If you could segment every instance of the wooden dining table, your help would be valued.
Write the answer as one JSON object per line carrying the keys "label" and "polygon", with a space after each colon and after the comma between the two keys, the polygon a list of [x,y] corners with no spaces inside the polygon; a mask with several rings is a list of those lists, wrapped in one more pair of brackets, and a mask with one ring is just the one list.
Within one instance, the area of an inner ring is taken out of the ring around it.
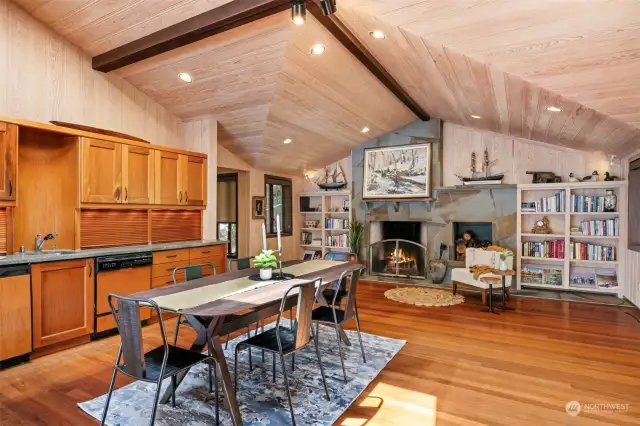
{"label": "wooden dining table", "polygon": [[[219,367],[226,402],[235,425],[242,425],[242,419],[233,388],[232,380],[221,343],[220,337],[238,330],[244,330],[252,324],[278,314],[282,299],[287,289],[300,280],[323,279],[318,292],[318,302],[322,305],[329,304],[321,294],[332,282],[340,278],[342,273],[362,268],[362,264],[324,260],[283,262],[283,272],[295,275],[295,279],[276,281],[261,281],[249,278],[258,274],[260,270],[253,268],[221,274],[136,293],[133,297],[152,299],[163,311],[181,313],[198,334],[190,348],[199,353],[207,348]],[[161,403],[168,403],[173,391],[170,385],[162,396]],[[295,306],[298,294],[292,292],[286,306],[287,309]],[[185,371],[177,376],[178,387],[189,371]],[[346,344],[351,345],[343,331],[341,335]]]}

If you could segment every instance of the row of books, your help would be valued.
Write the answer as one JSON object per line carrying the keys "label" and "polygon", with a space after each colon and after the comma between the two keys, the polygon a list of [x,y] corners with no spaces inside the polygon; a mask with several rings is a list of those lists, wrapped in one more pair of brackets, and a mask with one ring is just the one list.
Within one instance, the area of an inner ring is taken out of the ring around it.
{"label": "row of books", "polygon": [[326,218],[325,221],[325,228],[330,229],[348,229],[349,227],[349,219],[342,219]]}
{"label": "row of books", "polygon": [[521,203],[521,212],[565,212],[565,190],[561,190],[553,196],[540,198],[539,200],[531,202],[525,202]]}
{"label": "row of books", "polygon": [[597,269],[592,273],[572,273],[570,276],[569,287],[585,289],[599,289],[618,288],[618,281],[616,271],[613,269]]}
{"label": "row of books", "polygon": [[605,212],[604,200],[605,196],[593,196],[571,195],[570,202],[571,208],[571,212]]}
{"label": "row of books", "polygon": [[581,227],[582,235],[589,236],[619,236],[619,218],[614,219],[600,220],[594,220],[584,221],[581,223]]}
{"label": "row of books", "polygon": [[587,243],[575,242],[570,242],[570,259],[579,260],[602,261],[617,261],[617,252],[616,247],[611,247]]}
{"label": "row of books", "polygon": [[348,234],[341,234],[339,235],[334,235],[328,236],[325,238],[325,242],[326,246],[335,247],[348,247],[349,245],[349,238]]}
{"label": "row of books", "polygon": [[529,241],[522,243],[522,256],[529,257],[549,258],[564,259],[565,245],[565,240],[549,240],[547,241]]}

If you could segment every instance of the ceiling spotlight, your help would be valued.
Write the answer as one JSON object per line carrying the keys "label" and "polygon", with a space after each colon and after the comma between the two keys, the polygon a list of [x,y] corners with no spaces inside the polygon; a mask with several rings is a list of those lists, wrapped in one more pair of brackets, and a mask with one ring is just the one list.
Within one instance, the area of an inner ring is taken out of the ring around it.
{"label": "ceiling spotlight", "polygon": [[288,138],[284,140],[283,143],[286,144],[290,144],[292,141],[292,139]]}
{"label": "ceiling spotlight", "polygon": [[294,0],[292,8],[292,21],[296,26],[300,26],[304,24],[306,20],[306,9],[304,0]]}
{"label": "ceiling spotlight", "polygon": [[362,131],[360,132],[364,134],[369,132],[370,130],[370,128],[368,127],[364,127],[360,130]]}
{"label": "ceiling spotlight", "polygon": [[563,110],[559,108],[554,106],[551,106],[547,108],[548,111],[555,112],[560,112]]}
{"label": "ceiling spotlight", "polygon": [[336,0],[320,0],[320,5],[324,15],[327,16],[334,14],[337,11]]}
{"label": "ceiling spotlight", "polygon": [[378,30],[373,30],[375,31],[369,31],[369,35],[375,39],[385,39],[386,37],[386,36],[382,31]]}
{"label": "ceiling spotlight", "polygon": [[310,53],[315,56],[318,56],[323,54],[326,50],[326,46],[323,44],[319,44],[321,43],[317,44],[316,44],[311,48]]}
{"label": "ceiling spotlight", "polygon": [[471,115],[472,118],[476,119],[480,119],[483,117],[476,115]]}
{"label": "ceiling spotlight", "polygon": [[183,81],[187,83],[192,83],[193,81],[193,79],[189,74],[182,72],[178,74],[178,77]]}

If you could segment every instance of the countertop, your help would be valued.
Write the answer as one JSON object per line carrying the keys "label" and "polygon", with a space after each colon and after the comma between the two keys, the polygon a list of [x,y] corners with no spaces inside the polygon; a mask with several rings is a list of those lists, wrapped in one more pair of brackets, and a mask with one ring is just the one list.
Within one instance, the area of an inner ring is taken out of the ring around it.
{"label": "countertop", "polygon": [[100,256],[139,253],[169,250],[199,247],[206,246],[227,244],[229,241],[211,240],[198,240],[196,241],[189,241],[140,245],[110,247],[104,248],[76,250],[72,251],[68,250],[60,249],[60,251],[70,252],[62,254],[46,250],[41,253],[26,255],[21,253],[5,256],[0,256],[0,267],[9,265],[39,263],[55,261],[60,261],[76,259],[92,258]]}

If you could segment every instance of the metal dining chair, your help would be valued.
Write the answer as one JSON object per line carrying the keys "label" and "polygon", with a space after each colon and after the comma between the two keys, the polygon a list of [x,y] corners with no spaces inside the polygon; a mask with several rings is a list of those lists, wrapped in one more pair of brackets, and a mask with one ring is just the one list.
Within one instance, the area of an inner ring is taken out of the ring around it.
{"label": "metal dining chair", "polygon": [[[288,377],[284,355],[292,355],[313,341],[325,391],[326,399],[330,400],[326,379],[316,336],[313,333],[311,318],[317,293],[316,288],[320,288],[322,280],[318,279],[292,285],[285,293],[282,299],[275,327],[252,337],[237,344],[235,349],[234,368],[234,387],[236,394],[238,389],[238,353],[242,347],[254,347],[274,353],[274,376],[275,374],[275,355],[278,354],[281,362],[291,416],[293,425],[296,426]],[[288,328],[281,325],[283,312],[286,308],[287,298],[296,289],[298,293],[296,316],[293,327]]]}
{"label": "metal dining chair", "polygon": [[335,292],[330,306],[321,306],[313,310],[312,316],[312,320],[316,325],[316,334],[319,339],[319,323],[333,325],[336,331],[341,363],[345,382],[347,381],[347,376],[343,358],[342,344],[340,332],[344,332],[342,325],[355,318],[357,332],[362,354],[363,360],[366,364],[366,359],[361,337],[359,319],[357,311],[356,299],[357,285],[363,269],[355,269],[350,271],[346,271],[341,274],[339,281],[341,284],[347,282],[347,277],[349,280],[349,287],[346,297],[346,305],[344,309],[341,309],[341,304],[337,302],[339,291]]}
{"label": "metal dining chair", "polygon": [[[202,362],[208,362],[215,365],[215,361],[213,357],[188,350],[167,343],[161,312],[154,300],[121,296],[116,294],[109,294],[108,302],[119,332],[121,341],[113,372],[101,421],[101,426],[105,424],[109,405],[118,372],[134,379],[157,384],[150,424],[154,425],[160,393],[162,381],[167,378],[171,378],[172,394],[172,406],[175,406],[176,375]],[[140,307],[148,307],[155,310],[158,316],[159,328],[162,340],[162,345],[143,353],[143,344],[140,311]],[[218,400],[216,394],[216,424],[218,421]],[[117,303],[117,311],[114,305],[114,298]]]}
{"label": "metal dining chair", "polygon": [[[342,299],[347,295],[346,286],[346,276],[344,280],[336,280],[331,287],[328,287],[323,293],[324,298],[328,301],[334,299],[334,296],[336,296],[335,300],[338,305],[341,304]],[[335,260],[348,261],[349,257],[353,255],[357,257],[354,253],[335,253],[327,252],[324,257],[325,260]],[[344,255],[336,259],[329,259],[331,254],[336,255]],[[336,290],[338,292],[337,297],[335,294]]]}

